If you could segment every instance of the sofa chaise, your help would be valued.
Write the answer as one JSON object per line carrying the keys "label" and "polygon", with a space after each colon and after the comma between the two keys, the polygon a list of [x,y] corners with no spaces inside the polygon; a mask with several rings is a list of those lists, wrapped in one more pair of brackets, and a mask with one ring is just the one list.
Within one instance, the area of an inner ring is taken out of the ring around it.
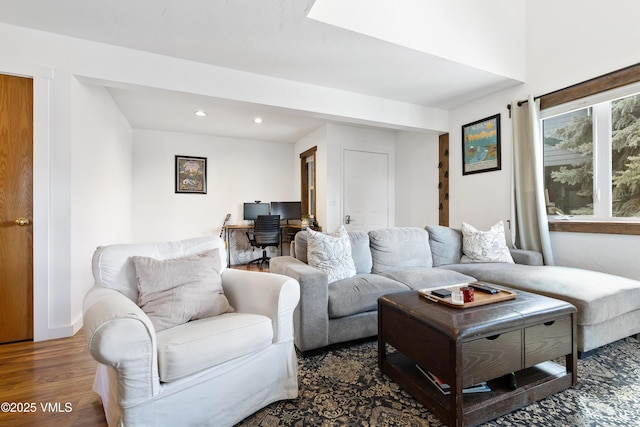
{"label": "sofa chaise", "polygon": [[473,281],[484,281],[567,301],[578,308],[577,325],[577,348],[581,355],[605,344],[640,333],[640,281],[588,270],[557,266],[544,266],[539,252],[514,249],[509,250],[513,262],[463,263],[463,237],[460,230],[441,226],[429,226],[424,229],[413,227],[396,227],[373,230],[369,232],[353,231],[348,233],[356,272],[353,276],[329,283],[326,273],[307,264],[307,232],[296,233],[290,255],[271,259],[270,272],[291,276],[299,282],[301,291],[300,301],[294,313],[294,342],[299,351],[308,354],[316,352],[329,345],[377,335],[377,298],[392,292],[440,287]]}

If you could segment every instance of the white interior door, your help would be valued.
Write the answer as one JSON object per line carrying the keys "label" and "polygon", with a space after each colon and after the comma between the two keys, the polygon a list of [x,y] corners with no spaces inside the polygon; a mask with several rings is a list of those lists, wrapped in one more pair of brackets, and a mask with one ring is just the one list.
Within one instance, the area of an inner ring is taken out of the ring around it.
{"label": "white interior door", "polygon": [[389,154],[350,150],[344,150],[343,222],[348,230],[355,230],[368,231],[373,229],[387,227],[389,219]]}

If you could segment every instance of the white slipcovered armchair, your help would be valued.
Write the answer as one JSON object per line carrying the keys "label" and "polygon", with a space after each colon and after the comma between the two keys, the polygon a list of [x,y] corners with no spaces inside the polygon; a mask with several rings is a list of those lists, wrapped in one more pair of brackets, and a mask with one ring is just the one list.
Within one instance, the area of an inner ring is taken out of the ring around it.
{"label": "white slipcovered armchair", "polygon": [[[109,426],[231,426],[273,401],[296,398],[298,393],[296,353],[294,349],[292,315],[299,299],[299,284],[292,278],[275,274],[227,269],[224,241],[216,237],[203,237],[183,241],[148,244],[115,245],[98,248],[93,257],[93,272],[95,283],[84,298],[84,327],[91,356],[99,363],[93,388],[101,397]],[[215,249],[219,249],[222,268],[221,276],[224,294],[235,311],[197,320],[156,332],[150,319],[137,304],[138,292],[135,267],[130,257],[141,256],[162,260],[178,258]]]}

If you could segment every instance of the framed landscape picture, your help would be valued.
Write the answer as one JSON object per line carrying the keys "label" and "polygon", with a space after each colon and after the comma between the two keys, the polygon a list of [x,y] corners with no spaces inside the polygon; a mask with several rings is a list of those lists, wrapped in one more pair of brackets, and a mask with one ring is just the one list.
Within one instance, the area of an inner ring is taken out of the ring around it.
{"label": "framed landscape picture", "polygon": [[207,194],[207,159],[203,157],[180,156],[176,154],[175,159],[175,193],[186,193]]}
{"label": "framed landscape picture", "polygon": [[497,114],[462,126],[462,139],[463,175],[499,170],[501,169],[500,128],[500,114]]}

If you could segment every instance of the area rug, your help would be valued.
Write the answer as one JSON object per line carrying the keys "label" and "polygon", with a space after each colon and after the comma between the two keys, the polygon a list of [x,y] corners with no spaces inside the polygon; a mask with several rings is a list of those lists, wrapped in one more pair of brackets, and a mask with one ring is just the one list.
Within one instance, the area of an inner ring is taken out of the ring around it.
{"label": "area rug", "polygon": [[[332,350],[317,356],[299,359],[299,397],[294,400],[275,402],[238,424],[244,426],[278,427],[325,426],[443,426],[439,419],[432,414],[380,371],[377,365],[377,341],[370,341]],[[519,410],[487,422],[482,426],[640,426],[640,344],[637,339],[628,338],[600,348],[587,358],[578,361],[578,385]]]}

